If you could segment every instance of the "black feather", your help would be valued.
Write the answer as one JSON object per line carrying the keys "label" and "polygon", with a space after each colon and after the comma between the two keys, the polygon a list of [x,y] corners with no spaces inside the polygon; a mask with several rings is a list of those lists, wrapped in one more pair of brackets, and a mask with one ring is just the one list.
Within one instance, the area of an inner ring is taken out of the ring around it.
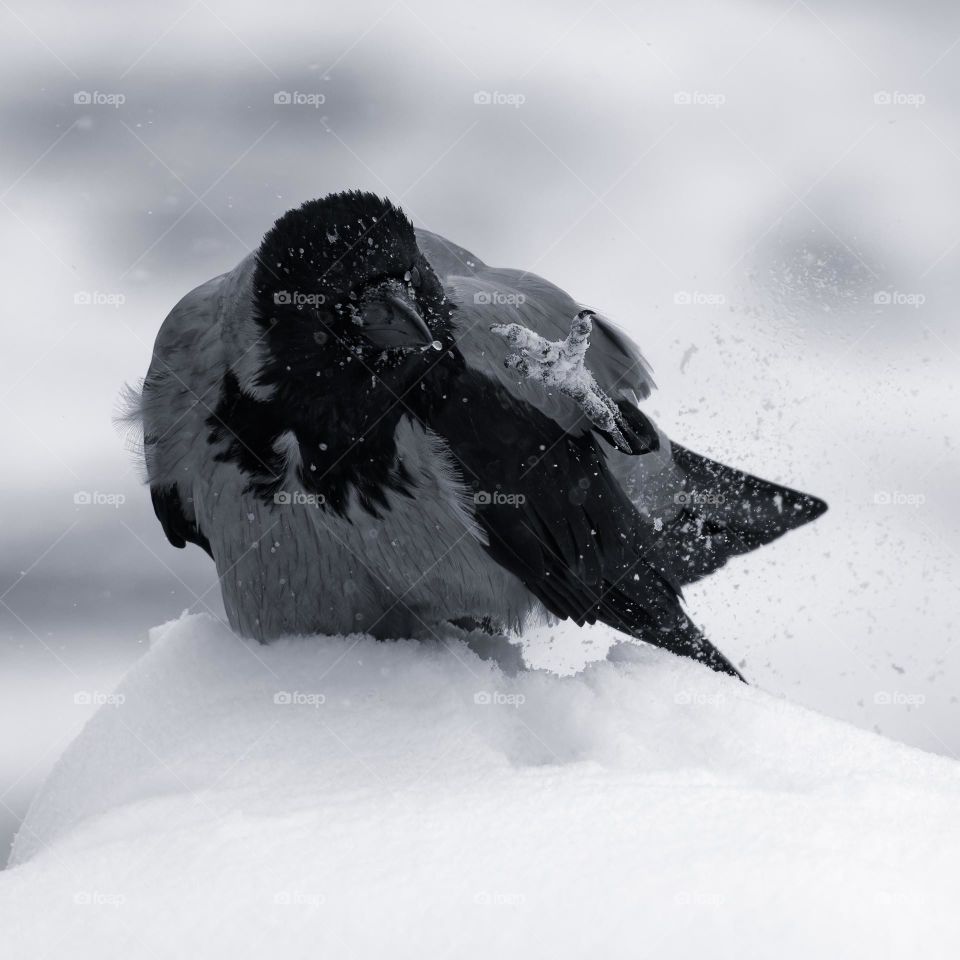
{"label": "black feather", "polygon": [[155,513],[169,542],[175,547],[183,549],[188,541],[199,546],[213,559],[210,542],[195,523],[186,517],[178,489],[176,484],[164,487],[151,485],[151,497]]}
{"label": "black feather", "polygon": [[651,421],[633,404],[625,400],[619,400],[616,405],[621,415],[620,429],[630,448],[631,454],[640,455],[657,451],[660,447],[659,436]]}
{"label": "black feather", "polygon": [[490,556],[513,573],[557,616],[570,617],[580,623],[591,617],[604,618],[604,595],[615,589],[633,601],[632,627],[640,627],[656,621],[666,611],[679,612],[679,595],[662,570],[652,531],[607,468],[605,458],[593,434],[572,435],[527,403],[513,397],[480,372],[464,368],[450,393],[449,402],[437,403],[427,414],[428,425],[443,436],[476,492],[477,517],[488,535]]}
{"label": "black feather", "polygon": [[283,486],[287,464],[276,443],[285,432],[292,431],[298,442],[301,465],[296,479],[306,492],[320,496],[321,507],[345,517],[352,490],[356,490],[357,502],[366,512],[378,517],[388,509],[387,489],[411,497],[415,485],[409,472],[398,459],[394,430],[405,408],[396,402],[393,409],[385,412],[367,402],[361,384],[351,404],[341,394],[314,398],[310,404],[295,396],[285,403],[286,390],[278,390],[276,396],[262,401],[243,390],[235,376],[228,371],[223,380],[217,406],[207,422],[210,429],[208,442],[219,447],[216,460],[234,462],[248,478],[248,489],[268,503]]}
{"label": "black feather", "polygon": [[692,583],[713,572],[733,557],[747,553],[771,542],[789,531],[812,521],[827,511],[827,504],[818,498],[759,478],[701,456],[675,443],[671,447],[674,463],[683,470],[683,485],[674,493],[684,505],[671,522],[665,524],[658,538],[660,551],[681,584]]}

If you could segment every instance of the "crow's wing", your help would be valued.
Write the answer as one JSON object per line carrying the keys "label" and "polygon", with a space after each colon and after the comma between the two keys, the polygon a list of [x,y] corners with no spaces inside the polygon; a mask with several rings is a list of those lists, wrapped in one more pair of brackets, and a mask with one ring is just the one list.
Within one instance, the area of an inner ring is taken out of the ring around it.
{"label": "crow's wing", "polygon": [[[151,362],[142,388],[137,411],[143,427],[143,454],[155,512],[170,543],[179,548],[191,541],[210,553],[209,541],[197,524],[194,502],[195,481],[209,472],[211,454],[208,437],[226,371],[232,370],[243,383],[253,378],[260,362],[255,338],[250,339],[245,325],[253,322],[248,303],[254,261],[251,255],[233,270],[197,287],[177,303],[164,322],[156,338]],[[238,345],[253,342],[252,350]]]}
{"label": "crow's wing", "polygon": [[791,530],[810,522],[826,512],[827,504],[818,498],[759,478],[709,459],[674,443],[671,447],[671,470],[660,475],[666,482],[662,487],[651,481],[642,493],[637,491],[636,476],[630,477],[638,504],[649,503],[645,514],[659,518],[658,545],[673,574],[681,584],[691,583],[712,573],[732,557],[742,555],[769,543]]}
{"label": "crow's wing", "polygon": [[[418,244],[443,284],[446,292],[458,309],[457,342],[469,365],[499,382],[504,389],[533,406],[572,432],[581,433],[592,428],[575,402],[558,391],[546,391],[542,385],[524,380],[503,365],[506,350],[503,340],[489,329],[494,324],[517,323],[552,341],[563,340],[569,333],[572,319],[583,307],[557,286],[532,273],[488,266],[469,252],[432,232],[417,230]],[[648,397],[654,385],[650,369],[636,345],[606,317],[595,315],[586,365],[601,387],[614,401],[623,401],[636,408],[637,402]]]}
{"label": "crow's wing", "polygon": [[442,437],[474,490],[476,519],[486,534],[488,552],[495,561],[515,575],[554,615],[580,623],[601,621],[634,636],[738,677],[737,671],[699,632],[681,608],[678,586],[660,552],[653,524],[641,516],[611,473],[597,437],[590,431],[575,435],[531,405],[514,396],[482,371],[465,368],[445,393],[444,400],[428,415],[429,426]]}
{"label": "crow's wing", "polygon": [[[651,535],[668,570],[680,585],[693,582],[721,567],[730,557],[746,553],[823,514],[827,505],[819,499],[724,466],[673,443],[638,408],[654,387],[650,369],[636,345],[608,319],[597,318],[586,362],[601,388],[616,400],[629,419],[632,409],[655,431],[659,448],[639,456],[629,456],[612,447],[605,449],[609,468],[642,516],[653,525]],[[495,323],[518,323],[553,341],[565,337],[571,319],[582,307],[559,288],[530,273],[490,267],[470,252],[436,234],[418,230],[418,242],[458,309],[458,342],[469,366],[496,380],[514,398],[525,401],[577,437],[592,428],[575,403],[558,392],[548,393],[543,386],[524,379],[504,367],[505,344],[488,330]]]}

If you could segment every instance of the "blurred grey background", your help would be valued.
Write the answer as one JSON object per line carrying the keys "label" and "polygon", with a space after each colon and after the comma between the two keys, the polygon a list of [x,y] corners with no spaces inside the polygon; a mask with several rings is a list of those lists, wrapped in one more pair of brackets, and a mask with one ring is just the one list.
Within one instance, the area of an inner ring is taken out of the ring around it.
{"label": "blurred grey background", "polygon": [[[285,209],[333,190],[357,186],[390,195],[418,222],[472,249],[487,262],[535,270],[619,321],[642,345],[661,387],[646,406],[672,436],[704,453],[827,498],[832,511],[819,522],[736,564],[688,593],[695,618],[762,689],[926,749],[953,756],[959,749],[957,627],[957,270],[960,258],[959,8],[943,3],[791,2],[635,3],[624,0],[468,4],[402,0],[319,6],[314,3],[3,3],[0,186],[6,348],[0,354],[0,519],[0,835],[5,846],[41,777],[121,674],[146,649],[148,628],[189,610],[221,610],[212,564],[197,550],[175,551],[165,542],[122,429],[113,423],[122,386],[146,371],[153,337],[170,307],[193,286],[233,266]],[[563,631],[533,639],[530,659],[563,671],[603,653],[603,638]]]}

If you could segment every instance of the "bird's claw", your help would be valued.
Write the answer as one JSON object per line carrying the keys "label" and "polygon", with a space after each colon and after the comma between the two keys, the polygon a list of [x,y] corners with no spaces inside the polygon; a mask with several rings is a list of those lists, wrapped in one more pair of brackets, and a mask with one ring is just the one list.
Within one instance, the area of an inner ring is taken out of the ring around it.
{"label": "bird's claw", "polygon": [[622,432],[623,418],[618,407],[599,386],[585,364],[592,324],[593,311],[583,310],[573,318],[568,336],[562,341],[550,341],[528,328],[516,323],[491,325],[490,330],[516,348],[504,361],[506,368],[516,370],[523,378],[541,382],[548,387],[555,387],[576,402],[586,418],[598,429],[607,434],[618,448],[627,453],[632,450]]}

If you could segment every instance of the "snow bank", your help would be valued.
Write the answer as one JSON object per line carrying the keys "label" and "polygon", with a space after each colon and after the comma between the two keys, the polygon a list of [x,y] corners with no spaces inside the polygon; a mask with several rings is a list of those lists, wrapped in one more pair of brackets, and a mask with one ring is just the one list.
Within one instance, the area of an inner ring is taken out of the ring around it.
{"label": "snow bank", "polygon": [[624,644],[574,678],[529,671],[510,678],[464,645],[381,644],[364,637],[297,639],[263,648],[240,640],[206,616],[193,616],[154,631],[152,646],[61,759],[33,806],[15,844],[12,868],[0,876],[3,957],[383,957],[813,957],[949,956],[957,941],[960,766],[803,710],[659,651]]}

